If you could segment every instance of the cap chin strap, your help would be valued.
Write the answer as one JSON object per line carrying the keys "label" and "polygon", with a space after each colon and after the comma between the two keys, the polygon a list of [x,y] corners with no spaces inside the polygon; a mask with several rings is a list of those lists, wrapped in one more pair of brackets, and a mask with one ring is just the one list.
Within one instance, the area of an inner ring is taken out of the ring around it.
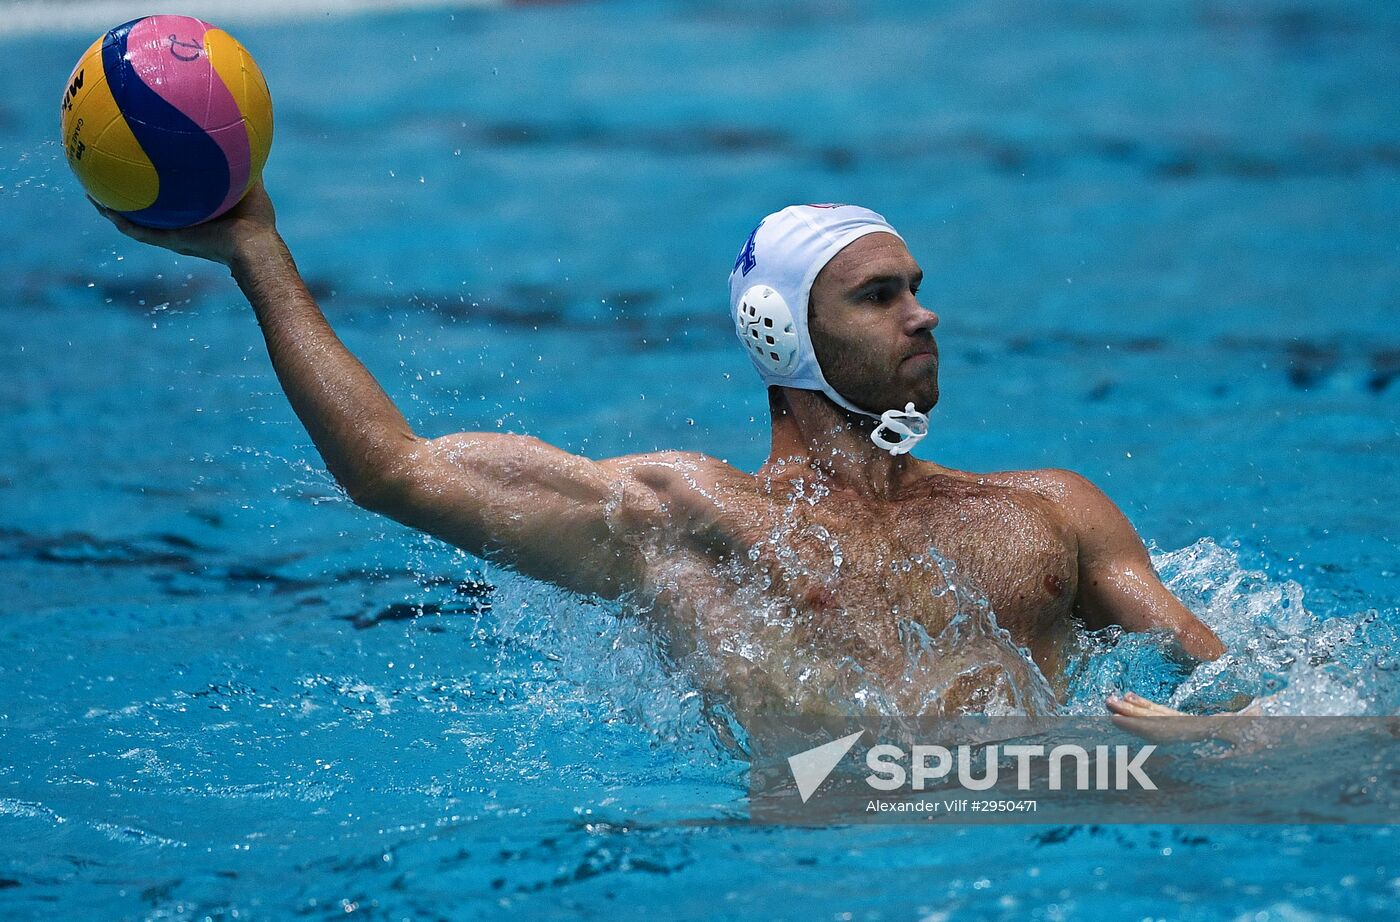
{"label": "cap chin strap", "polygon": [[[909,402],[902,411],[893,409],[885,411],[880,417],[880,424],[871,432],[871,441],[895,457],[911,451],[929,432],[929,420],[927,415],[916,410],[913,402]],[[887,431],[897,434],[898,438],[891,438],[886,435]]]}
{"label": "cap chin strap", "polygon": [[828,384],[824,382],[823,392],[840,406],[855,413],[879,420],[879,424],[871,433],[871,439],[874,444],[896,456],[908,453],[929,433],[929,419],[927,415],[916,410],[913,402],[908,402],[903,410],[892,409],[878,415],[856,406],[837,392]]}
{"label": "cap chin strap", "polygon": [[878,424],[871,434],[871,439],[874,444],[896,456],[908,453],[929,433],[929,419],[927,415],[916,410],[913,402],[908,402],[903,410],[892,409],[878,415],[855,405],[835,390],[823,376],[821,380],[822,390],[834,403],[852,412],[879,420]]}

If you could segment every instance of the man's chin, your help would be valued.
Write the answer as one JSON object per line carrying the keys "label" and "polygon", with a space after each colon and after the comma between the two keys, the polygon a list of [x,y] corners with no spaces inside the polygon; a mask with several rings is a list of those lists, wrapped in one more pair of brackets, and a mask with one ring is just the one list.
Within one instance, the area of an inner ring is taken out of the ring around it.
{"label": "man's chin", "polygon": [[887,408],[902,409],[911,402],[916,410],[926,415],[932,412],[939,399],[939,392],[936,385],[931,392],[927,388],[922,388],[916,391],[906,391],[904,395],[889,403]]}
{"label": "man's chin", "polygon": [[930,413],[937,403],[940,397],[940,390],[936,377],[934,379],[920,382],[915,386],[906,391],[907,396],[899,401],[897,405],[901,408],[911,401],[916,409],[925,414]]}
{"label": "man's chin", "polygon": [[907,404],[913,403],[916,410],[927,415],[937,403],[940,397],[939,385],[936,378],[925,380],[905,381],[890,389],[890,393],[885,397],[857,398],[852,401],[860,408],[869,408],[868,412],[877,415],[889,409],[903,410]]}

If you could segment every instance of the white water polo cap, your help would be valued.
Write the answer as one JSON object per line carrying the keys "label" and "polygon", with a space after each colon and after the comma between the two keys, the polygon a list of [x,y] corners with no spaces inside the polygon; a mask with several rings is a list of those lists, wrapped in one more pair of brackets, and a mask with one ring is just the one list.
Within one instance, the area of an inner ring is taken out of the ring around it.
{"label": "white water polo cap", "polygon": [[902,410],[892,409],[879,414],[855,406],[827,382],[817,360],[808,327],[809,292],[818,274],[840,251],[858,239],[872,233],[887,233],[903,239],[881,215],[860,206],[835,204],[792,205],[765,217],[749,236],[737,258],[730,276],[730,304],[737,334],[765,384],[820,391],[844,409],[882,421],[871,434],[872,442],[895,455],[906,453],[928,433],[928,418],[910,403]]}

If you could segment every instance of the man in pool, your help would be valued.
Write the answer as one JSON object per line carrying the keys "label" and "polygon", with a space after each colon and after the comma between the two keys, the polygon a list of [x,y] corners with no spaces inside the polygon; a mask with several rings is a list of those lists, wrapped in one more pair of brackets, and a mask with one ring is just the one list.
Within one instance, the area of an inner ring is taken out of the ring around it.
{"label": "man in pool", "polygon": [[[133,239],[225,264],[255,310],[279,381],[334,477],[355,503],[479,555],[576,592],[623,600],[656,623],[671,655],[738,716],[762,710],[896,710],[907,713],[1042,711],[1053,705],[1049,684],[1059,684],[1075,621],[1093,630],[1115,624],[1129,631],[1161,631],[1177,655],[1203,661],[1221,656],[1225,646],[1159,581],[1141,539],[1115,505],[1087,479],[1062,469],[973,474],[915,458],[907,450],[927,434],[927,416],[939,398],[937,315],[918,300],[922,272],[900,236],[877,214],[855,206],[794,206],[766,217],[742,247],[729,282],[735,328],[769,389],[771,457],[755,475],[699,453],[668,451],[593,461],[525,436],[482,431],[422,438],[336,336],[305,286],[276,226],[273,205],[260,184],[228,215],[193,228],[166,231],[143,228],[98,209]],[[1149,702],[1108,700],[1118,714],[1153,714]]]}

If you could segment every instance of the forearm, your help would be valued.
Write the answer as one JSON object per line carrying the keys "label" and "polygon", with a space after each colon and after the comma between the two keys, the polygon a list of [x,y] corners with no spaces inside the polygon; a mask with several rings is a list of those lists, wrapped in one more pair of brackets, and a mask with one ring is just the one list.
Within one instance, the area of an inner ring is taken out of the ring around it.
{"label": "forearm", "polygon": [[1116,624],[1129,632],[1166,631],[1171,635],[1177,658],[1204,661],[1216,660],[1227,649],[1215,633],[1197,617],[1162,583],[1144,549],[1140,554],[1133,554],[1127,561],[1105,562],[1089,560],[1080,575],[1080,591],[1075,603],[1076,613],[1091,630]]}
{"label": "forearm", "polygon": [[405,419],[369,372],[338,339],[300,277],[289,250],[276,232],[271,229],[240,241],[229,264],[233,277],[251,304],[261,328],[275,372],[293,408],[337,482],[357,501],[372,495],[415,437]]}
{"label": "forearm", "polygon": [[1172,628],[1174,638],[1181,650],[1196,661],[1214,661],[1226,652],[1226,647],[1216,634],[1202,622],[1192,617],[1190,622],[1178,624]]}
{"label": "forearm", "polygon": [[1125,578],[1120,580],[1120,585],[1137,583],[1132,587],[1140,591],[1120,593],[1114,601],[1111,619],[1129,632],[1164,630],[1171,634],[1178,652],[1195,661],[1211,661],[1223,654],[1226,648],[1215,633],[1159,583],[1153,586],[1146,580],[1132,580]]}

